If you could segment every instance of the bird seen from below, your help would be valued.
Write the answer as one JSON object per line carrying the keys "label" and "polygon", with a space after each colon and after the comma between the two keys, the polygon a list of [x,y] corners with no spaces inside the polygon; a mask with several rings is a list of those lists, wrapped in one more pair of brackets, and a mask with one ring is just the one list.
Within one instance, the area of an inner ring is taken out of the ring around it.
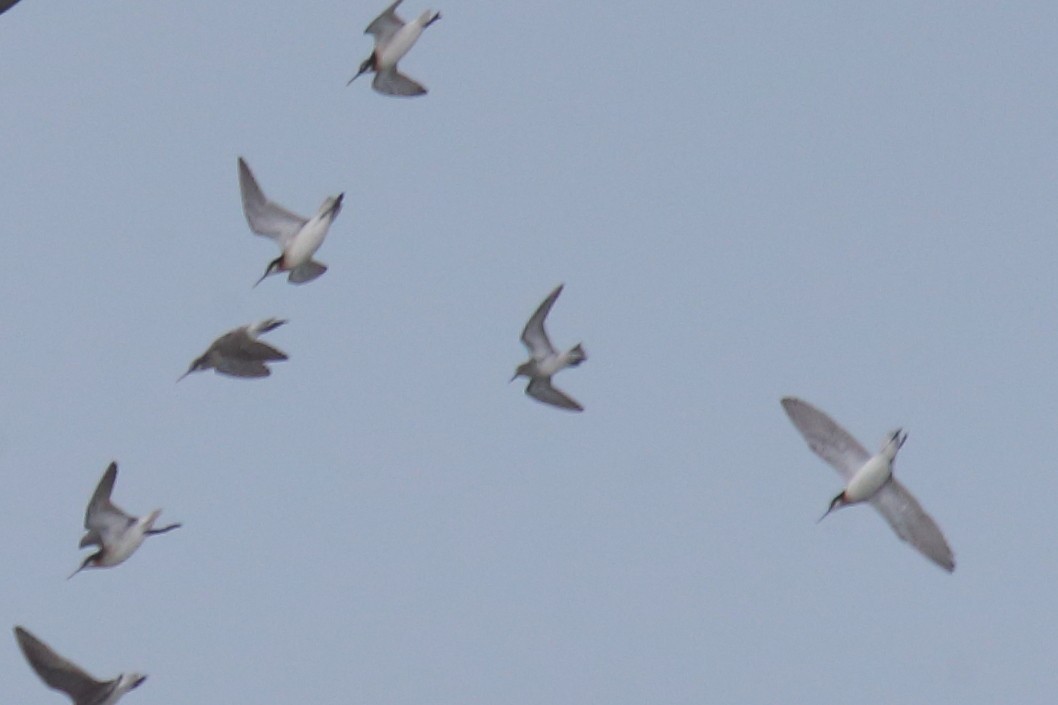
{"label": "bird seen from below", "polygon": [[69,579],[85,568],[100,568],[117,566],[127,559],[140,547],[147,536],[165,533],[181,526],[178,522],[161,528],[153,528],[162,510],[157,509],[142,517],[133,517],[112,503],[110,499],[117,476],[117,462],[111,462],[97,486],[87,506],[84,522],[86,533],[81,539],[79,547],[97,546],[99,550],[85,558],[81,566],[71,574]]}
{"label": "bird seen from below", "polygon": [[296,285],[314,280],[327,270],[327,266],[311,259],[326,237],[333,221],[341,211],[344,193],[326,198],[313,218],[305,218],[290,211],[268,199],[259,186],[251,170],[243,158],[239,156],[238,165],[240,188],[245,217],[252,231],[257,234],[274,240],[283,253],[269,264],[264,274],[254,285],[255,287],[270,275],[289,271],[288,281]]}
{"label": "bird seen from below", "polygon": [[374,90],[384,95],[410,97],[424,95],[428,90],[417,82],[399,72],[396,64],[411,48],[422,34],[423,30],[441,17],[440,13],[432,10],[425,10],[413,21],[406,23],[396,14],[396,9],[402,0],[396,0],[381,14],[369,24],[364,33],[375,36],[375,46],[370,56],[362,62],[357,73],[346,84],[350,85],[358,76],[374,70],[375,74],[372,84]]}
{"label": "bird seen from below", "polygon": [[870,455],[855,438],[823,412],[797,398],[788,397],[781,400],[782,406],[811,449],[838,471],[846,483],[844,490],[835,497],[820,520],[837,508],[867,501],[885,518],[899,537],[913,546],[928,558],[949,572],[953,571],[955,566],[953,553],[937,525],[902,484],[893,477],[893,461],[908,436],[899,429],[889,433],[878,454]]}
{"label": "bird seen from below", "polygon": [[540,305],[526,324],[520,337],[532,356],[528,361],[519,365],[511,381],[521,376],[529,377],[530,381],[525,390],[526,394],[541,402],[565,409],[579,412],[584,410],[580,404],[560,390],[551,385],[551,377],[566,367],[576,367],[588,358],[580,343],[567,351],[560,353],[552,345],[547,335],[544,325],[548,313],[565,286],[560,283]]}

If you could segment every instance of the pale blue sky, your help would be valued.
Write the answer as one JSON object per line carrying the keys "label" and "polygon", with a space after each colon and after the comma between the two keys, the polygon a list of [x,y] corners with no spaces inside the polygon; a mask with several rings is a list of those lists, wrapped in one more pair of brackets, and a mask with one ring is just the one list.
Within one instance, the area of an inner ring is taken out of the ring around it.
{"label": "pale blue sky", "polygon": [[[401,66],[431,93],[406,101],[373,94],[367,80],[344,86],[372,45],[361,33],[385,2],[25,0],[0,17],[0,190],[7,267],[0,283],[5,375],[0,404],[0,530],[4,538],[0,625],[21,624],[100,678],[135,669],[151,675],[128,705],[285,703],[401,705],[962,703],[1050,703],[1058,686],[1053,446],[1058,428],[1058,204],[1058,8],[1052,3],[697,3],[505,2],[447,4]],[[900,541],[870,508],[849,508],[816,525],[840,478],[811,453],[778,404],[795,394],[827,411],[872,449],[896,425],[910,432],[895,470],[946,532],[958,565],[949,576]],[[303,288],[274,277],[250,289],[277,251],[248,230],[239,203],[236,156],[245,156],[267,194],[301,214],[342,190],[346,204],[318,255],[331,270]],[[183,529],[151,540],[122,567],[63,579],[78,563],[83,506],[112,458],[121,466],[114,501],[134,514],[159,507]],[[517,337],[535,307],[558,282],[567,285],[548,322],[556,346],[583,342],[590,359],[555,382],[587,408],[580,416],[538,405],[507,380],[526,354]],[[266,380],[245,382],[203,373],[173,382],[219,333],[270,315],[291,320],[268,339],[291,356]],[[32,673],[11,637],[0,637],[0,701],[60,704]],[[405,18],[427,8],[407,1]]]}

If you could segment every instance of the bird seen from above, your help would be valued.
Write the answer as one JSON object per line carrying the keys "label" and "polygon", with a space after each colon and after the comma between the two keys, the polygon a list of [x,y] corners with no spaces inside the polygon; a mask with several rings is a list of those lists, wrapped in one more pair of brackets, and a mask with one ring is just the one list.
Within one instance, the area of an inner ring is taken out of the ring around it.
{"label": "bird seen from above", "polygon": [[280,247],[282,254],[268,265],[264,274],[254,285],[258,284],[270,275],[289,271],[288,281],[296,285],[314,280],[327,270],[326,265],[313,260],[313,256],[322,244],[334,220],[341,211],[344,193],[326,198],[314,216],[308,219],[293,213],[268,199],[259,186],[251,170],[243,158],[239,156],[238,163],[240,189],[245,216],[252,232],[270,238]]}
{"label": "bird seen from above", "polygon": [[236,377],[251,378],[267,377],[272,373],[266,362],[287,360],[288,356],[281,351],[257,339],[259,335],[270,331],[288,322],[280,319],[270,318],[259,322],[239,327],[228,332],[216,339],[203,354],[192,362],[188,370],[176,382],[194,372],[214,369],[217,373]]}
{"label": "bird seen from above", "polygon": [[85,558],[81,566],[70,575],[68,579],[87,568],[113,567],[125,561],[140,547],[147,536],[165,533],[181,526],[178,522],[161,528],[153,528],[162,510],[157,509],[142,517],[131,516],[112,503],[110,499],[117,476],[117,462],[111,462],[97,486],[87,506],[84,522],[86,533],[80,541],[79,547],[97,546],[99,550]]}
{"label": "bird seen from above", "polygon": [[579,412],[584,410],[580,404],[552,385],[551,377],[566,367],[575,367],[587,359],[587,355],[579,343],[568,351],[560,353],[552,345],[547,335],[544,325],[548,313],[565,286],[560,283],[540,305],[526,324],[520,337],[532,356],[528,361],[519,365],[510,381],[512,382],[520,376],[531,378],[525,392],[538,401],[561,408]]}
{"label": "bird seen from above", "polygon": [[396,14],[396,9],[402,0],[396,0],[366,28],[365,33],[375,36],[375,46],[370,56],[362,62],[357,73],[346,84],[350,85],[358,76],[374,70],[375,74],[372,84],[374,90],[385,95],[411,97],[425,94],[427,90],[422,85],[397,71],[397,63],[411,48],[425,29],[441,17],[440,13],[432,10],[425,10],[413,21],[406,23]]}
{"label": "bird seen from above", "polygon": [[16,626],[14,630],[17,641],[26,659],[43,682],[51,688],[66,693],[75,705],[114,705],[126,693],[142,684],[148,676],[136,673],[121,674],[115,679],[108,681],[98,681],[75,664],[63,658],[21,626]]}
{"label": "bird seen from above", "polygon": [[781,400],[783,408],[813,451],[838,471],[846,483],[845,489],[833,499],[820,521],[834,510],[847,505],[868,501],[886,519],[898,536],[945,570],[952,572],[955,566],[953,553],[937,525],[902,484],[893,477],[893,461],[908,436],[899,429],[889,433],[878,454],[870,455],[855,438],[823,412],[797,398],[788,397]]}

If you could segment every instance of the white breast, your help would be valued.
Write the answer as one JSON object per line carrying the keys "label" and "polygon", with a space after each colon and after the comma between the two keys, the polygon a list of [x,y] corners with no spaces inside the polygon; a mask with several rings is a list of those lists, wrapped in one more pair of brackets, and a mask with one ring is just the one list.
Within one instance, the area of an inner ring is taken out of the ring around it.
{"label": "white breast", "polygon": [[406,24],[397,31],[380,51],[377,60],[377,70],[381,72],[394,66],[410,49],[415,43],[423,31],[423,26],[417,21],[413,21]]}
{"label": "white breast", "polygon": [[869,459],[864,465],[851,479],[845,489],[846,501],[853,502],[865,501],[874,495],[891,477],[892,467],[890,459],[883,454],[877,454]]}

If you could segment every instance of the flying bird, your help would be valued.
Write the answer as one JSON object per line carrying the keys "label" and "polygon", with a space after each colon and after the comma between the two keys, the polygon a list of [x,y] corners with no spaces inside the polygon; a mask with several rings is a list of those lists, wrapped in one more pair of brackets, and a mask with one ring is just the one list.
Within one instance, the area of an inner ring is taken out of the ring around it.
{"label": "flying bird", "polygon": [[17,641],[26,659],[43,682],[51,688],[66,693],[75,705],[113,705],[126,693],[142,684],[147,676],[136,673],[121,674],[115,679],[108,681],[98,681],[74,664],[60,656],[29,632],[20,626],[16,626],[14,630]]}
{"label": "flying bird", "polygon": [[99,550],[85,558],[81,566],[71,574],[69,579],[85,568],[99,568],[116,566],[128,559],[142,544],[147,536],[165,533],[181,526],[178,522],[161,528],[153,528],[162,510],[158,509],[143,517],[132,517],[112,503],[110,499],[117,476],[117,462],[111,462],[94,491],[86,510],[84,525],[87,531],[80,542],[79,547],[98,546]]}
{"label": "flying bird", "polygon": [[528,361],[519,365],[511,381],[523,375],[530,379],[525,391],[530,396],[544,403],[578,412],[584,410],[580,404],[552,385],[551,377],[566,367],[575,367],[588,358],[580,343],[563,354],[555,350],[548,337],[544,327],[545,320],[551,308],[562,291],[564,285],[560,284],[540,305],[526,324],[520,337],[532,356]]}
{"label": "flying bird", "polygon": [[332,223],[341,210],[344,193],[326,198],[315,215],[308,219],[293,213],[268,199],[259,186],[251,170],[243,158],[238,158],[240,189],[245,216],[252,232],[273,239],[283,252],[279,257],[270,262],[264,274],[254,285],[258,284],[270,275],[289,271],[288,282],[295,284],[305,283],[315,279],[326,271],[326,265],[313,260],[313,256],[322,244]]}
{"label": "flying bird", "polygon": [[253,378],[270,376],[271,371],[266,362],[287,360],[288,356],[279,350],[257,339],[259,335],[272,330],[286,323],[285,320],[271,318],[234,329],[216,339],[203,355],[194,360],[187,371],[177,380],[178,382],[193,372],[215,369],[217,373],[238,377]]}
{"label": "flying bird", "polygon": [[397,68],[397,63],[411,48],[425,29],[441,17],[440,13],[432,10],[426,10],[412,22],[406,23],[396,14],[396,9],[402,0],[396,0],[366,28],[365,33],[375,36],[375,45],[371,55],[361,63],[358,73],[347,82],[347,86],[361,75],[370,71],[376,72],[371,86],[381,94],[406,97],[422,95],[427,92],[426,88],[412,79],[400,73]]}
{"label": "flying bird", "polygon": [[832,501],[820,521],[834,510],[847,505],[868,502],[886,519],[898,536],[947,571],[952,572],[955,566],[953,554],[938,526],[903,485],[893,477],[893,461],[908,436],[900,429],[890,432],[878,453],[872,455],[850,434],[824,413],[800,399],[787,397],[781,403],[792,422],[804,437],[812,450],[838,471],[847,485]]}

